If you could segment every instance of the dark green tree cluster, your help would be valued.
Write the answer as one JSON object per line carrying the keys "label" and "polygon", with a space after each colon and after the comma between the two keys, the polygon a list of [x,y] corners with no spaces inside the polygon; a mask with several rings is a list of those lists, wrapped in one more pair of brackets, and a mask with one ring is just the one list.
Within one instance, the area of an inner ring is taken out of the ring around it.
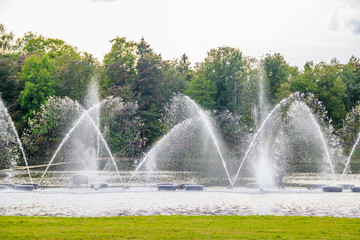
{"label": "dark green tree cluster", "polygon": [[45,104],[47,98],[52,95],[63,96],[67,96],[80,102],[84,101],[84,92],[97,69],[99,65],[96,59],[89,54],[79,52],[76,48],[65,43],[63,40],[48,38],[29,32],[14,42],[14,35],[6,33],[4,25],[0,25],[1,29],[1,39],[0,76],[1,80],[0,87],[0,91],[2,98],[7,104],[17,120],[22,119],[22,123],[17,121],[23,128],[27,123],[29,118],[33,117],[36,111],[40,109],[41,104]]}
{"label": "dark green tree cluster", "polygon": [[283,98],[288,96],[292,92],[312,93],[320,100],[327,109],[329,117],[333,120],[334,127],[337,129],[341,128],[346,115],[358,102],[360,96],[358,92],[360,81],[360,64],[358,58],[352,56],[347,64],[340,64],[335,58],[328,64],[324,62],[316,64],[310,61],[304,65],[304,69],[300,71],[295,67],[290,67],[279,53],[273,55],[267,54],[262,63],[266,78],[269,91],[269,100],[274,104],[278,102]]}
{"label": "dark green tree cluster", "polygon": [[[319,63],[307,62],[302,70],[289,65],[281,54],[267,54],[260,60],[247,57],[238,49],[226,46],[211,49],[203,61],[192,66],[186,53],[174,60],[163,60],[161,54],[155,52],[143,38],[138,42],[130,41],[123,37],[118,37],[111,40],[112,48],[105,56],[101,64],[87,52],[81,52],[76,48],[59,39],[49,38],[30,32],[15,40],[13,33],[7,33],[4,25],[0,24],[0,95],[12,116],[20,133],[36,135],[38,130],[37,142],[44,137],[52,138],[54,132],[46,132],[49,125],[48,115],[42,113],[49,100],[54,96],[84,104],[86,91],[91,79],[96,77],[101,91],[101,98],[113,96],[122,98],[125,103],[138,104],[131,107],[131,114],[126,116],[114,114],[118,120],[136,118],[140,124],[129,124],[135,129],[131,134],[129,129],[107,119],[105,125],[110,128],[121,129],[109,136],[111,144],[121,156],[131,157],[155,143],[169,128],[164,121],[160,121],[164,113],[164,105],[178,92],[189,96],[204,108],[211,111],[219,119],[225,140],[236,139],[231,127],[236,125],[236,131],[243,133],[254,131],[256,121],[255,110],[258,105],[258,96],[260,73],[265,77],[265,88],[270,105],[274,106],[282,99],[294,92],[311,93],[323,103],[336,129],[342,128],[346,115],[354,109],[360,99],[360,60],[353,56],[347,64],[341,64],[335,59],[329,63]],[[122,148],[121,145],[138,145],[135,150]],[[28,131],[31,124],[36,127],[32,131]],[[42,148],[49,152],[54,151],[49,148]],[[235,141],[245,143],[240,138]],[[232,121],[224,121],[231,117]]]}

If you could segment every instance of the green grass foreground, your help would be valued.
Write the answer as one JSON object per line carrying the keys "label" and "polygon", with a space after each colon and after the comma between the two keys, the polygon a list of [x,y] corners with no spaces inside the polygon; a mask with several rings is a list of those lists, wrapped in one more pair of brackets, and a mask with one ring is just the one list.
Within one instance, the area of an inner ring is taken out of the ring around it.
{"label": "green grass foreground", "polygon": [[124,238],[129,239],[360,239],[360,219],[350,218],[316,217],[289,217],[267,216],[140,216],[118,217],[78,218],[73,217],[69,218],[63,217],[20,217],[14,216],[8,217],[0,216],[0,239],[67,239],[71,238],[78,239],[119,239]]}

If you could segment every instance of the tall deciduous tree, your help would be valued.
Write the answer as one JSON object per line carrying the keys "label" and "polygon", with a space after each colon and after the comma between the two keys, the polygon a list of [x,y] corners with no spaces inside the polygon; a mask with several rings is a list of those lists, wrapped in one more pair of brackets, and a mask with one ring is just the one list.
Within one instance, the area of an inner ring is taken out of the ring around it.
{"label": "tall deciduous tree", "polygon": [[12,57],[4,56],[0,56],[0,92],[1,98],[11,105],[16,105],[16,101],[19,95],[20,83],[19,84],[18,73],[18,62]]}
{"label": "tall deciduous tree", "polygon": [[346,92],[347,96],[346,103],[346,110],[349,111],[353,108],[360,99],[360,59],[353,56],[352,56],[347,64],[341,65],[340,69],[338,69],[340,79],[346,84],[347,88]]}
{"label": "tall deciduous tree", "polygon": [[313,93],[315,97],[322,101],[324,105],[328,111],[330,117],[333,119],[335,128],[339,128],[342,124],[342,120],[346,114],[345,107],[346,93],[347,87],[345,83],[340,79],[338,70],[339,66],[334,60],[332,64],[327,64],[323,62],[316,65],[309,61],[304,67],[304,72],[295,77],[291,83],[291,91],[298,91],[306,93]]}
{"label": "tall deciduous tree", "polygon": [[[283,90],[287,87],[286,85],[280,86],[288,81],[290,75],[289,66],[286,62],[283,56],[278,53],[273,54],[275,55],[267,54],[266,57],[262,60],[262,64],[264,69],[268,92],[269,92],[269,97],[270,103],[275,104],[278,100],[280,98],[284,96]],[[278,93],[280,89],[283,93],[279,94]]]}
{"label": "tall deciduous tree", "polygon": [[113,44],[110,52],[104,56],[104,73],[105,75],[102,81],[104,95],[109,95],[122,97],[123,99],[128,100],[133,98],[132,90],[131,87],[135,78],[137,74],[136,66],[137,54],[136,55],[137,48],[137,44],[132,41],[127,41],[125,37],[120,38],[118,37],[110,41]]}
{"label": "tall deciduous tree", "polygon": [[89,54],[84,53],[80,60],[75,60],[69,61],[65,67],[61,67],[57,72],[55,79],[54,87],[56,95],[64,97],[67,96],[74,100],[84,103],[86,95],[86,91],[83,89],[87,89],[92,78],[96,74],[97,66],[97,61]]}
{"label": "tall deciduous tree", "polygon": [[187,95],[199,104],[205,109],[214,110],[215,101],[216,89],[215,82],[209,81],[211,80],[206,80],[204,74],[198,74],[193,80],[189,82],[187,90],[185,91],[185,95]]}
{"label": "tall deciduous tree", "polygon": [[222,111],[227,109],[233,112],[235,111],[237,99],[237,95],[238,91],[241,91],[241,83],[240,79],[243,72],[243,65],[244,65],[242,53],[237,49],[229,47],[219,47],[221,48],[212,49],[209,51],[204,63],[201,66],[201,70],[204,74],[206,79],[211,81],[215,83],[216,87],[215,101],[215,105],[216,109]]}
{"label": "tall deciduous tree", "polygon": [[6,34],[6,29],[4,25],[2,24],[0,24],[0,54],[3,55],[9,54],[12,50],[13,47],[12,43],[13,43],[14,36],[13,32],[7,33]]}
{"label": "tall deciduous tree", "polygon": [[46,54],[41,56],[39,55],[34,55],[26,59],[20,75],[20,79],[25,83],[25,88],[20,94],[18,101],[20,105],[23,112],[23,121],[27,122],[29,118],[34,116],[34,111],[38,110],[41,104],[45,103],[47,97],[52,95],[55,93],[53,85],[54,85],[54,81],[53,76],[54,76],[55,68],[54,61]]}

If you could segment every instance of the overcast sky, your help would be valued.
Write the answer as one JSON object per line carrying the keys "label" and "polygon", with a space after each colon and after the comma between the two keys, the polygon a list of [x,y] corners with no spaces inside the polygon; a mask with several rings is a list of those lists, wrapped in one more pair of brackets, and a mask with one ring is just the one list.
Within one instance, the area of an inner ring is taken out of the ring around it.
{"label": "overcast sky", "polygon": [[101,60],[111,47],[110,40],[118,36],[125,36],[128,40],[139,41],[142,35],[155,51],[162,54],[163,58],[168,60],[180,57],[184,52],[188,55],[192,63],[203,61],[210,49],[222,46],[228,46],[238,48],[247,56],[260,58],[265,54],[278,52],[282,54],[290,65],[296,65],[302,67],[306,61],[312,60],[316,63],[323,61],[329,62],[333,58],[337,58],[341,63],[346,63],[352,55],[360,57],[360,0],[243,0],[158,0],[154,1],[150,0],[0,0],[0,23],[4,24],[8,32],[14,31],[16,38],[22,37],[25,32],[32,31],[48,37],[61,39],[83,51],[87,51]]}

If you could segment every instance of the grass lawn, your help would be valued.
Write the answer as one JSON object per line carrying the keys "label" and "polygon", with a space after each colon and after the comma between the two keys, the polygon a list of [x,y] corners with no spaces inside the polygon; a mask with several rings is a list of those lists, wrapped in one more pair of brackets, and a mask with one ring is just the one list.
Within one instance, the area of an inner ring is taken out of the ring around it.
{"label": "grass lawn", "polygon": [[289,217],[267,216],[140,216],[118,217],[78,218],[48,217],[34,217],[0,216],[0,239],[66,239],[70,238],[79,239],[179,239],[360,239],[360,219],[348,218],[318,217]]}

